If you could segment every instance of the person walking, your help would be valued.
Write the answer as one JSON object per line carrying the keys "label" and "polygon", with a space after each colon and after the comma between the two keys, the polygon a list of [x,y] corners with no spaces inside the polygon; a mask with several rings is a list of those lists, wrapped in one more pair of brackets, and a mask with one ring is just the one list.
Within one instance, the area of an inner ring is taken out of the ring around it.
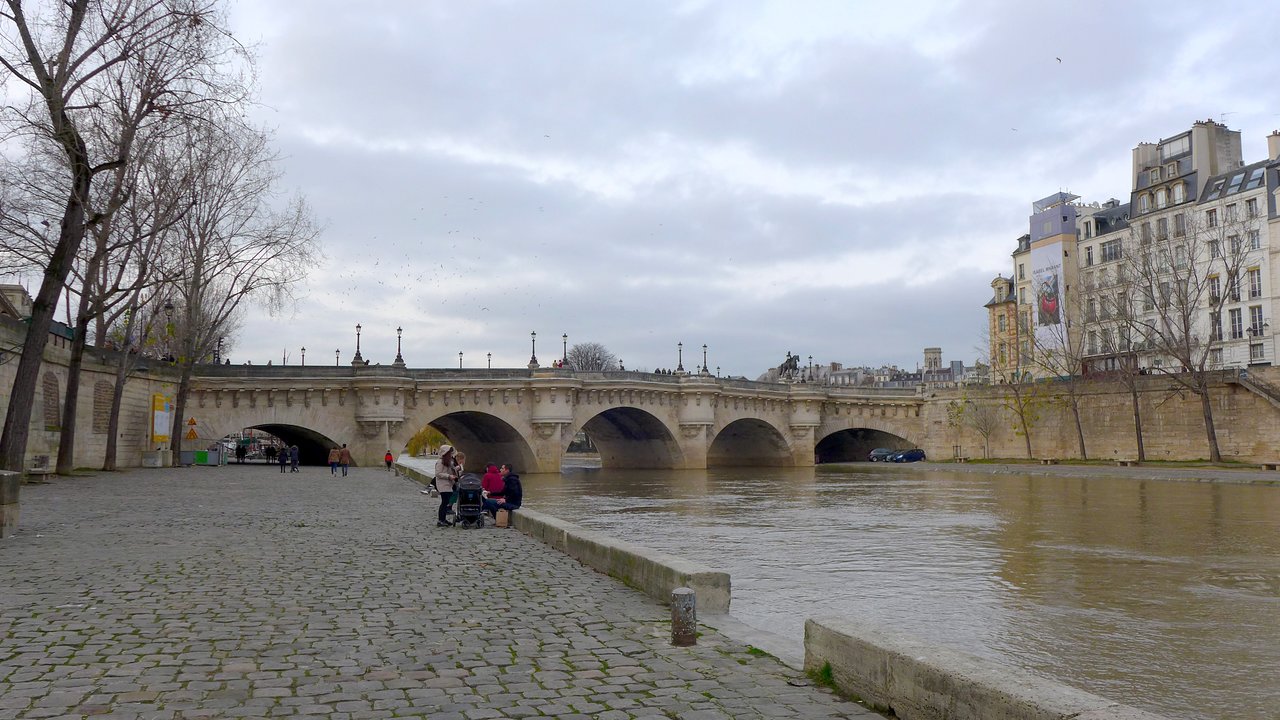
{"label": "person walking", "polygon": [[286,472],[290,459],[290,454],[287,447],[279,447],[276,453],[277,461],[282,474]]}
{"label": "person walking", "polygon": [[295,444],[289,448],[289,454],[291,465],[290,473],[295,473],[299,472],[300,451],[298,446]]}
{"label": "person walking", "polygon": [[339,463],[341,466],[342,472],[342,476],[345,477],[348,475],[348,469],[352,461],[351,453],[346,444],[343,443],[339,452]]}
{"label": "person walking", "polygon": [[387,472],[391,472],[394,459],[392,452],[389,449],[384,456],[384,460],[386,467]]}
{"label": "person walking", "polygon": [[437,527],[449,527],[454,524],[448,520],[448,513],[452,505],[454,494],[454,483],[458,475],[458,468],[455,462],[454,450],[452,446],[445,444],[440,447],[440,454],[434,468],[434,480],[436,488],[440,495],[440,503],[438,511]]}
{"label": "person walking", "polygon": [[336,476],[338,471],[338,467],[340,460],[340,451],[338,447],[334,446],[329,450],[327,461],[331,469],[331,476]]}

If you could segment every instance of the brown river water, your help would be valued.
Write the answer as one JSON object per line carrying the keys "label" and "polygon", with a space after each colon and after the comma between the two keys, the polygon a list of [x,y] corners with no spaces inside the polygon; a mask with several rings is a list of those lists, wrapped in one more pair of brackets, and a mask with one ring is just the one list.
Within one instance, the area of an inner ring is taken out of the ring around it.
{"label": "brown river water", "polygon": [[801,643],[806,617],[846,616],[1011,665],[1171,718],[1280,718],[1280,487],[1142,480],[908,471],[847,463],[806,469],[729,468],[700,471],[567,469],[560,475],[525,475],[526,505],[563,519],[731,573],[733,616]]}

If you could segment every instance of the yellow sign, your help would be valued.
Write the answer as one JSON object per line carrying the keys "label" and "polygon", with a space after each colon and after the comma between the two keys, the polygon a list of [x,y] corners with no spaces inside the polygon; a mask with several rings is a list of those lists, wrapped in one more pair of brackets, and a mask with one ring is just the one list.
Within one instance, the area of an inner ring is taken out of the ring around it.
{"label": "yellow sign", "polygon": [[189,420],[185,423],[189,426],[193,426],[197,425],[197,421],[194,417],[187,419]]}
{"label": "yellow sign", "polygon": [[194,427],[189,429],[185,436],[185,439],[190,440],[195,440],[199,438]]}
{"label": "yellow sign", "polygon": [[152,413],[151,436],[153,443],[164,443],[170,441],[170,430],[173,418],[172,399],[162,394],[153,394],[152,401]]}

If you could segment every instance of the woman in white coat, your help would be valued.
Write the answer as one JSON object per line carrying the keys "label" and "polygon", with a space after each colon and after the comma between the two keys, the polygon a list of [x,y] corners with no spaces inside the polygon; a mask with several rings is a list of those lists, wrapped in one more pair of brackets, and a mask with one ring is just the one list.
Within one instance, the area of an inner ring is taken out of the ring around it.
{"label": "woman in white coat", "polygon": [[448,527],[454,524],[447,519],[453,499],[455,481],[458,476],[458,470],[455,460],[455,451],[453,447],[447,444],[440,447],[439,456],[435,465],[434,476],[434,482],[440,497],[440,504],[438,512],[437,527]]}

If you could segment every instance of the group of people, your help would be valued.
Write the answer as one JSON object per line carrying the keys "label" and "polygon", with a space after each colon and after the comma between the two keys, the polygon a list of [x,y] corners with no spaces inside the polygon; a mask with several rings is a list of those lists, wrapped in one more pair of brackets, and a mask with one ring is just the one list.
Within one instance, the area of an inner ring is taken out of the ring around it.
{"label": "group of people", "polygon": [[296,444],[290,446],[278,448],[276,455],[281,474],[285,472],[287,466],[290,472],[299,472],[299,448]]}
{"label": "group of people", "polygon": [[[496,518],[498,511],[513,511],[521,506],[522,498],[522,488],[519,477],[507,463],[499,466],[488,464],[481,481],[483,496],[482,509]],[[441,445],[435,468],[432,484],[440,497],[437,527],[451,527],[454,523],[448,518],[455,499],[455,485],[465,472],[465,454],[455,450],[451,445]],[[422,493],[432,492],[428,489]]]}
{"label": "group of people", "polygon": [[334,447],[329,450],[327,461],[331,469],[331,475],[337,476],[339,467],[341,467],[341,475],[345,478],[348,474],[348,469],[352,462],[351,452],[345,443],[338,447]]}

